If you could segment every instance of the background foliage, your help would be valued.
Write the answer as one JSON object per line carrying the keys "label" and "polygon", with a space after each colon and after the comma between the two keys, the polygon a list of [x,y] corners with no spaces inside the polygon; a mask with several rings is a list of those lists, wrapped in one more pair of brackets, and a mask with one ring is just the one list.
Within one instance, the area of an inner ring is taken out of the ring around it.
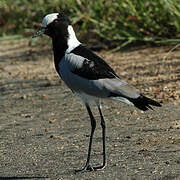
{"label": "background foliage", "polygon": [[119,48],[133,42],[141,42],[166,43],[172,43],[176,44],[179,43],[180,29],[180,5],[179,0],[90,0],[92,1],[84,0],[9,0],[0,0],[0,36],[12,35],[13,34],[32,35],[39,26],[41,26],[42,17],[48,13],[64,11],[71,19],[78,32],[81,39],[92,39],[92,37],[112,46]]}

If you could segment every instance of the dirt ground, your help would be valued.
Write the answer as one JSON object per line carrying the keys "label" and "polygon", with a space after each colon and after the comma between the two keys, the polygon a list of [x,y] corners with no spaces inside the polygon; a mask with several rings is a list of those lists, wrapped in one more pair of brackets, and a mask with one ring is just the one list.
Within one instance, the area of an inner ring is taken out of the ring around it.
{"label": "dirt ground", "polygon": [[[0,42],[0,179],[49,179],[53,180],[60,179],[106,179],[139,180],[143,179],[176,180],[180,179],[180,47],[168,54],[171,47],[139,47],[120,52],[112,53],[105,50],[97,53],[107,61],[123,79],[141,89],[144,94],[160,102],[163,102],[163,106],[152,111],[142,112],[129,105],[110,101],[103,101],[103,109],[107,126],[107,149],[108,165],[105,170],[80,174],[74,174],[74,170],[83,167],[87,156],[90,131],[90,121],[85,108],[79,99],[77,99],[58,77],[54,69],[52,52],[50,46],[30,46],[30,41],[26,39],[20,41],[14,40],[9,41],[5,40]],[[92,159],[92,164],[97,165],[102,163],[102,155],[101,128],[99,124],[99,116],[95,106],[93,111],[98,122],[93,144]]]}

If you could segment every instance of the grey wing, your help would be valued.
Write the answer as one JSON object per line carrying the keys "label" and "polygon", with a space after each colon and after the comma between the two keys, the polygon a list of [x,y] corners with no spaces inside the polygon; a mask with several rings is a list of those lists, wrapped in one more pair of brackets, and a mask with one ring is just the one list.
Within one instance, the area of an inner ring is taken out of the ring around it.
{"label": "grey wing", "polygon": [[[153,108],[150,106],[161,106],[161,104],[143,95],[134,87],[130,85],[126,82],[122,80],[117,76],[113,73],[114,77],[114,79],[111,75],[109,79],[106,75],[104,78],[96,79],[89,79],[76,73],[73,73],[75,69],[77,70],[83,68],[83,66],[85,59],[81,56],[78,57],[77,55],[70,54],[63,57],[63,58],[59,66],[60,67],[60,71],[59,73],[64,81],[70,89],[78,94],[84,94],[89,96],[93,96],[97,98],[109,98],[123,102],[133,105],[142,110],[145,111]],[[94,75],[97,75],[96,71]],[[93,73],[93,71],[90,72]]]}
{"label": "grey wing", "polygon": [[128,83],[118,78],[113,78],[115,79],[103,79],[99,81],[103,84],[103,87],[108,90],[109,94],[108,93],[108,97],[118,97],[120,96],[126,98],[136,98],[140,95],[140,91],[133,86],[128,84]]}
{"label": "grey wing", "polygon": [[94,80],[84,78],[79,75],[73,73],[74,69],[78,69],[82,68],[83,64],[86,59],[81,56],[75,55],[72,53],[66,55],[62,61],[60,68],[61,70],[61,74],[62,78],[67,85],[72,91],[81,92],[85,93],[89,95],[98,97],[103,98],[120,97],[127,98],[125,97],[133,98],[137,98],[140,94],[138,90],[124,81],[118,78],[119,77],[110,78],[106,78]]}
{"label": "grey wing", "polygon": [[[60,72],[59,73],[61,77],[65,83],[73,92],[80,93],[84,93],[90,95],[96,96],[96,93],[99,93],[100,90],[98,86],[96,86],[92,80],[89,80],[74,73],[72,72],[76,69],[78,69],[82,68],[83,64],[83,63],[86,59],[81,56],[76,55],[72,53],[68,54],[66,54],[61,61],[59,65]],[[105,95],[104,93],[103,98]]]}

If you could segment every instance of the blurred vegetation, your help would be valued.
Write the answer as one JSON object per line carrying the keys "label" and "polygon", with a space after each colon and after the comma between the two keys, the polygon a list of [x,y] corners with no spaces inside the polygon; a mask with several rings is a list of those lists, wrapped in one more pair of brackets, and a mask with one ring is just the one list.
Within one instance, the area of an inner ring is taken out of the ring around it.
{"label": "blurred vegetation", "polygon": [[83,41],[87,41],[91,39],[95,39],[107,44],[114,46],[118,49],[130,43],[139,42],[147,42],[160,44],[162,43],[167,44],[171,43],[175,44],[179,43],[180,31],[180,5],[179,0],[102,0],[30,0],[0,0],[0,36],[3,36],[15,34],[21,34],[27,36],[32,35],[41,24],[42,18],[47,14],[54,12],[58,12],[62,11],[70,17],[74,26],[77,30],[78,34]]}

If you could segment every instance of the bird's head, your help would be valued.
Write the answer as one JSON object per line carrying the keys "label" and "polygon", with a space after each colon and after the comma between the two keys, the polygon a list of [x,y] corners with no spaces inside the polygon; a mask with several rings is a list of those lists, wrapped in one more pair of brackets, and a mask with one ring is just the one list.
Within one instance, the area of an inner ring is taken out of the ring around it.
{"label": "bird's head", "polygon": [[55,37],[55,38],[59,35],[66,37],[69,33],[68,32],[68,26],[71,26],[71,22],[67,16],[66,16],[62,13],[53,13],[45,16],[42,21],[42,27],[34,34],[33,38],[39,36],[43,34],[50,36],[51,38]]}
{"label": "bird's head", "polygon": [[[57,48],[61,47],[62,49],[66,49],[66,52],[69,52],[81,44],[77,39],[69,18],[62,13],[53,13],[45,16],[42,21],[42,26],[39,31],[37,31],[35,35],[32,37],[36,37],[41,35],[44,34],[52,38],[53,40],[53,46]],[[57,51],[59,51],[58,49]]]}

